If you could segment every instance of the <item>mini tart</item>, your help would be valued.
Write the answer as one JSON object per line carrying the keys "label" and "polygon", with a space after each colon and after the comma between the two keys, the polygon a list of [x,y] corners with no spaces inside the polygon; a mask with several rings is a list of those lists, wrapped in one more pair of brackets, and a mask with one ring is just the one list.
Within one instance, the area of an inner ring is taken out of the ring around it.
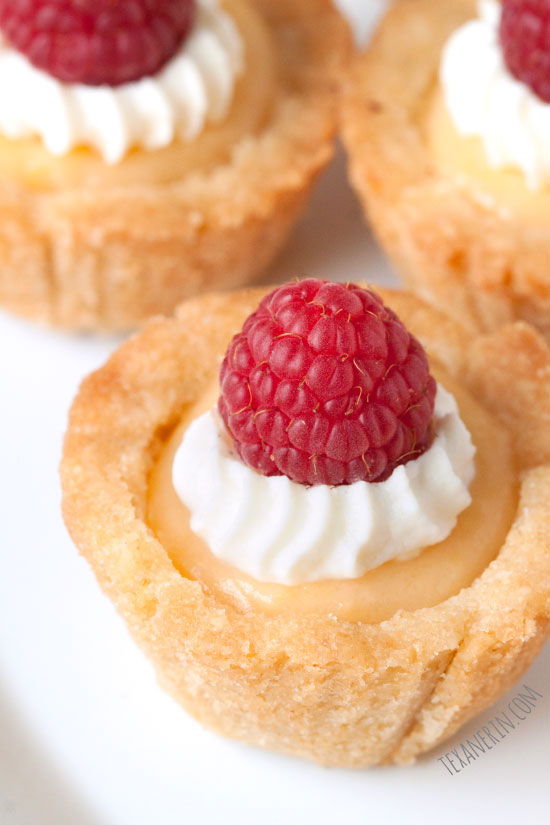
{"label": "mini tart", "polygon": [[154,662],[160,683],[201,722],[227,736],[331,765],[363,767],[383,762],[405,763],[444,740],[468,719],[492,703],[519,678],[540,649],[550,629],[550,352],[538,334],[519,321],[473,341],[468,331],[411,294],[377,290],[447,374],[501,423],[513,442],[518,470],[518,502],[509,531],[496,557],[469,586],[434,606],[398,612],[381,622],[348,621],[333,614],[275,613],[237,609],[198,581],[181,575],[146,520],[150,476],[159,456],[188,406],[197,402],[216,375],[228,342],[267,290],[247,290],[228,296],[214,294],[196,298],[180,306],[174,319],[153,319],[83,383],[71,412],[61,468],[64,518],[72,537],[126,621],[133,636]]}
{"label": "mini tart", "polygon": [[[550,252],[550,196],[547,191],[533,194],[526,188],[521,172],[489,170],[480,140],[460,138],[449,121],[439,125],[446,130],[446,159],[433,150],[429,122],[437,93],[441,49],[453,31],[478,14],[476,1],[411,0],[397,3],[385,17],[368,51],[357,58],[347,83],[342,112],[344,141],[350,155],[350,176],[378,236],[412,290],[460,318],[474,330],[490,331],[515,319],[529,321],[550,340],[550,276],[547,269]],[[451,159],[464,152],[468,157],[468,171],[456,167]],[[444,103],[439,100],[441,118],[446,115]]]}
{"label": "mini tart", "polygon": [[[152,152],[134,151],[119,164],[110,168],[88,150],[77,150],[62,159],[50,156],[37,141],[0,141],[0,306],[17,314],[60,327],[84,329],[126,329],[155,313],[171,313],[177,302],[204,289],[233,287],[249,282],[265,268],[283,244],[303,206],[313,181],[332,156],[335,125],[335,91],[350,49],[349,27],[328,0],[227,0],[223,5],[233,16],[244,38],[247,65],[238,84],[234,104],[242,121],[252,123],[244,133],[232,129],[232,108],[225,123],[209,128],[193,142]],[[258,91],[273,73],[273,99],[264,113]],[[198,167],[186,168],[188,149],[198,158]],[[254,106],[260,106],[260,122],[255,124]]]}

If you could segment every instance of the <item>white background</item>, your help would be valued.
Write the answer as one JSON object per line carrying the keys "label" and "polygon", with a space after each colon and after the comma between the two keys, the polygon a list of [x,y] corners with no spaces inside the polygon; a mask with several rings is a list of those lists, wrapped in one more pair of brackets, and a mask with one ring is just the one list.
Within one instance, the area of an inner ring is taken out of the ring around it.
{"label": "white background", "polygon": [[[506,708],[507,698],[462,730],[452,741],[410,768],[387,768],[361,772],[330,770],[242,746],[204,731],[157,687],[151,667],[131,641],[124,626],[70,542],[61,520],[57,469],[68,407],[82,377],[105,360],[117,340],[59,334],[0,315],[0,504],[2,531],[0,542],[0,825],[182,825],[188,823],[318,822],[389,823],[539,823],[548,822],[548,724],[550,716],[550,654],[548,646],[522,681],[544,695],[527,719],[504,740],[458,775],[451,776],[436,759]],[[341,154],[324,177],[287,250],[266,277],[266,282],[307,274],[342,280],[366,279],[387,284],[396,282],[362,223],[358,208],[345,182],[345,163]],[[341,0],[364,36],[382,1]]]}

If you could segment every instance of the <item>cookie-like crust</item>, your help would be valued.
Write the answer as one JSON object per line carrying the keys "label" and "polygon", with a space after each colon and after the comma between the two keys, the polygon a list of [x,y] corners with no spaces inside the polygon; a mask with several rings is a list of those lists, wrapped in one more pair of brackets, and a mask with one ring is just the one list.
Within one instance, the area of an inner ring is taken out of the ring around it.
{"label": "cookie-like crust", "polygon": [[328,0],[248,0],[265,19],[273,37],[279,60],[284,64],[285,86],[267,126],[256,136],[244,138],[234,147],[230,161],[209,172],[167,184],[104,189],[40,192],[4,184],[0,196],[0,306],[38,321],[68,328],[93,329],[129,329],[153,314],[172,312],[177,302],[200,291],[244,285],[260,273],[280,249],[302,208],[313,181],[332,156],[336,116],[336,90],[351,48],[347,24]]}
{"label": "cookie-like crust", "polygon": [[450,735],[465,721],[497,699],[518,678],[539,651],[550,628],[550,352],[540,337],[522,322],[473,341],[467,331],[410,294],[379,290],[382,296],[454,378],[460,381],[509,428],[517,444],[521,483],[519,510],[499,555],[470,587],[435,607],[409,612],[402,611],[380,624],[347,623],[332,616],[271,617],[238,612],[180,574],[145,521],[148,475],[160,448],[186,405],[196,400],[215,376],[230,338],[266,292],[256,289],[233,294],[201,296],[181,305],[174,320],[153,320],[114,354],[105,366],[85,380],[72,409],[61,469],[64,517],[71,535],[138,641],[154,662],[160,682],[199,720],[220,733],[257,745],[313,759],[326,765],[357,766],[408,761]]}
{"label": "cookie-like crust", "polygon": [[477,14],[476,0],[399,0],[384,19],[368,51],[357,58],[346,86],[342,113],[343,135],[350,157],[350,178],[378,235],[411,289],[442,308],[459,314],[474,329],[488,331],[517,318],[535,325],[550,341],[550,229],[533,231],[525,222],[476,197],[465,185],[446,176],[436,167],[422,133],[420,111],[437,78],[441,50],[452,31]]}

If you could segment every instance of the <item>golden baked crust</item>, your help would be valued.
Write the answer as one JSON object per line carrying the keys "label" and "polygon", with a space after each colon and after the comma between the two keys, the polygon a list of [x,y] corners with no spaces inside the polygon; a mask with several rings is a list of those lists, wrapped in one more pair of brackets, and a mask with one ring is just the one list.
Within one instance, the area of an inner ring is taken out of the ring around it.
{"label": "golden baked crust", "polygon": [[455,0],[451,4],[437,0],[399,0],[383,21],[368,51],[358,57],[346,85],[342,114],[344,141],[350,154],[350,177],[383,244],[411,289],[442,308],[459,314],[473,329],[489,331],[518,318],[534,324],[550,341],[550,277],[547,266],[550,253],[550,229],[533,231],[528,223],[491,205],[490,199],[475,198],[469,187],[439,171],[422,132],[420,112],[436,81],[442,46],[455,28],[476,15],[476,0]]}
{"label": "golden baked crust", "polygon": [[0,196],[0,306],[21,315],[56,326],[86,329],[125,329],[154,314],[171,312],[178,301],[200,291],[246,284],[265,267],[281,247],[303,205],[316,175],[331,158],[335,121],[335,93],[350,47],[348,26],[328,0],[248,0],[267,21],[284,68],[284,90],[266,127],[256,136],[243,139],[233,149],[230,161],[207,173],[194,175],[170,184],[57,191],[35,191],[4,182]]}
{"label": "golden baked crust", "polygon": [[381,762],[406,762],[439,742],[510,687],[539,651],[550,628],[550,363],[550,352],[539,335],[520,322],[473,341],[467,330],[410,294],[377,290],[445,368],[501,419],[517,441],[521,476],[520,505],[500,554],[471,586],[436,606],[411,612],[401,611],[379,624],[348,623],[331,616],[272,617],[241,612],[217,600],[195,581],[182,577],[145,521],[149,471],[185,405],[197,399],[215,376],[228,341],[267,290],[255,289],[226,296],[212,293],[181,304],[174,319],[152,320],[114,354],[105,366],[85,380],[72,409],[61,468],[64,519],[72,536],[138,641],[154,662],[160,682],[201,722],[228,736],[332,765],[366,766]]}

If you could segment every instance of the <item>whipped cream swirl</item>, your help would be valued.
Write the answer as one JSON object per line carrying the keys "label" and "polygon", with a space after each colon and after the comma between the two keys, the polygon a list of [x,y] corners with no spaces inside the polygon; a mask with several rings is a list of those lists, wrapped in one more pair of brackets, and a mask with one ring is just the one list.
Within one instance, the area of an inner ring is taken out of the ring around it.
{"label": "whipped cream swirl", "polygon": [[423,548],[444,540],[455,526],[457,517],[472,501],[468,489],[474,475],[474,449],[469,433],[461,420],[454,397],[438,385],[434,414],[435,437],[431,447],[417,459],[397,467],[386,481],[377,483],[360,482],[334,487],[323,485],[307,488],[283,476],[266,477],[245,465],[229,451],[221,431],[223,425],[215,409],[206,412],[189,426],[174,459],[173,482],[177,493],[191,513],[190,528],[204,540],[214,555],[258,580],[293,585],[319,580],[355,578],[391,559],[405,559],[414,556]]}
{"label": "whipped cream swirl", "polygon": [[219,8],[217,0],[197,0],[196,15],[192,30],[175,56],[155,75],[114,87],[64,83],[36,68],[21,54],[0,37],[0,133],[11,139],[39,136],[51,155],[62,156],[79,146],[95,149],[108,164],[117,164],[135,145],[151,151],[167,146],[177,137],[189,142],[198,136],[208,122],[219,122],[227,113],[233,98],[236,78],[242,72],[244,48],[241,36],[231,17]]}
{"label": "whipped cream swirl", "polygon": [[453,33],[443,49],[440,67],[440,81],[447,107],[458,133],[464,137],[478,137],[482,141],[489,166],[496,169],[511,167],[522,170],[528,189],[537,190],[550,183],[550,106],[535,95],[528,86],[514,78],[506,67],[499,39],[501,5],[495,0],[482,0],[479,5],[479,18],[467,22]]}

